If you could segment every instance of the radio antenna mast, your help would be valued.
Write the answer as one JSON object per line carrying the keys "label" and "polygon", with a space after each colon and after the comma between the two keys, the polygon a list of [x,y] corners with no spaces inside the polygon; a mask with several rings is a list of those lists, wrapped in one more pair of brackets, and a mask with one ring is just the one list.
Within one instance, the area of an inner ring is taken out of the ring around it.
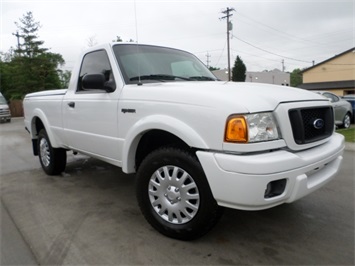
{"label": "radio antenna mast", "polygon": [[134,0],[134,5],[135,19],[135,23],[136,37],[137,59],[138,75],[138,84],[136,85],[140,86],[143,85],[141,81],[140,68],[139,50],[138,39],[138,30],[137,15],[136,0]]}

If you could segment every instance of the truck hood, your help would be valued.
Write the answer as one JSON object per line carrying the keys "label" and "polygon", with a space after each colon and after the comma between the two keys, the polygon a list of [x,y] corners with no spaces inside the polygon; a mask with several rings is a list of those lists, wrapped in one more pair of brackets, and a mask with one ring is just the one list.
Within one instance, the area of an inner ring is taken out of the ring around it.
{"label": "truck hood", "polygon": [[123,99],[128,100],[157,101],[159,98],[159,101],[181,104],[204,106],[208,108],[219,109],[224,108],[224,110],[234,113],[252,113],[257,112],[272,111],[281,103],[286,102],[309,101],[328,101],[325,98],[312,92],[301,89],[283,86],[279,86],[268,84],[238,82],[180,82],[158,83],[146,83],[141,86],[133,85],[127,85],[128,88],[123,90]]}

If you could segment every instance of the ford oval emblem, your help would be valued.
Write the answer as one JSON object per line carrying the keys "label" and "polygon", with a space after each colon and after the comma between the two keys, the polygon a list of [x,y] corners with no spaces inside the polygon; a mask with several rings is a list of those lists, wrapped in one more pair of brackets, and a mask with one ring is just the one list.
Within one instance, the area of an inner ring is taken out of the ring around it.
{"label": "ford oval emblem", "polygon": [[324,126],[324,120],[319,118],[317,119],[315,119],[313,123],[314,128],[317,129],[322,129]]}

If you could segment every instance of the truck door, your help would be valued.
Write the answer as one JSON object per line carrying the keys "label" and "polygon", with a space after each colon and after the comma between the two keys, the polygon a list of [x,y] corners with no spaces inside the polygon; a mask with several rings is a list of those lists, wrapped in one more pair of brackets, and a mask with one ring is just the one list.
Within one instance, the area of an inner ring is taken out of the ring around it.
{"label": "truck door", "polygon": [[110,160],[118,160],[118,149],[119,141],[117,137],[118,135],[117,114],[119,91],[118,89],[110,93],[104,90],[84,90],[81,81],[86,74],[104,74],[106,80],[115,86],[115,81],[107,52],[104,50],[98,50],[84,55],[76,87],[68,91],[64,98],[62,107],[63,113],[63,121],[64,129],[68,145],[72,149]]}

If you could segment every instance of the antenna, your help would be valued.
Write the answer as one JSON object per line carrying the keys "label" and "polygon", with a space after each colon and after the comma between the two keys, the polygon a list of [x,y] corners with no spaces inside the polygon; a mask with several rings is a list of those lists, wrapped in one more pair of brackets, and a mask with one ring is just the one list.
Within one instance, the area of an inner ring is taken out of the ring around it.
{"label": "antenna", "polygon": [[143,85],[141,81],[140,66],[139,52],[138,35],[138,30],[137,17],[136,0],[134,0],[134,6],[135,18],[135,22],[136,38],[136,42],[137,54],[137,58],[138,74],[138,84],[136,85],[140,86]]}
{"label": "antenna", "polygon": [[134,5],[135,19],[135,24],[136,38],[136,42],[138,45],[138,30],[137,17],[136,2],[136,0],[134,0]]}

